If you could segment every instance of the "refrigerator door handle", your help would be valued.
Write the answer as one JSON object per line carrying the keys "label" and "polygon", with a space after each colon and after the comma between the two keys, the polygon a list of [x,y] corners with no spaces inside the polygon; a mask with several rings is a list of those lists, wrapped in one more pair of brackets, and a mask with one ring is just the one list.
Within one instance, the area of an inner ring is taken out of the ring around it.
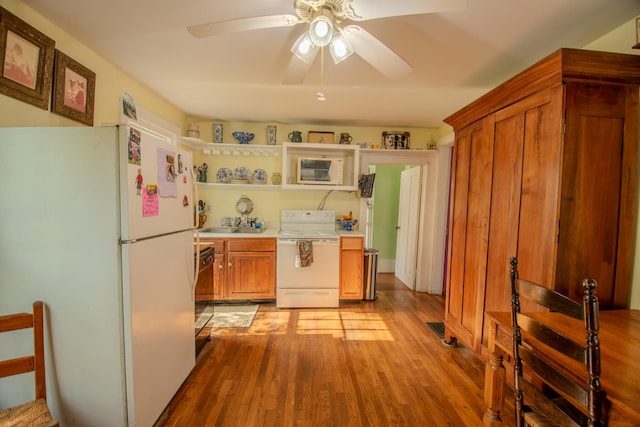
{"label": "refrigerator door handle", "polygon": [[198,219],[197,204],[199,201],[198,188],[196,180],[196,176],[193,167],[190,167],[190,171],[192,187],[193,201],[194,209],[195,207],[193,218],[193,225],[195,232],[196,254],[196,258],[194,266],[194,281],[192,285],[192,298],[195,302],[195,291],[199,275],[200,253],[200,235],[198,229]]}
{"label": "refrigerator door handle", "polygon": [[200,254],[200,235],[198,230],[195,230],[194,237],[195,237],[196,257],[194,265],[194,281],[192,285],[192,293],[191,291],[192,298],[195,302],[195,291],[197,283],[199,276]]}

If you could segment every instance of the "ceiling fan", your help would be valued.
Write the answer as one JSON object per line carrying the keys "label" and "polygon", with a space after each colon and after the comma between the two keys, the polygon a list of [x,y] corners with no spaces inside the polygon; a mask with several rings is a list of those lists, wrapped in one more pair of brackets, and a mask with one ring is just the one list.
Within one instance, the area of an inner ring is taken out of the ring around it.
{"label": "ceiling fan", "polygon": [[362,21],[399,16],[442,12],[462,9],[466,8],[467,0],[293,0],[296,15],[289,14],[252,17],[188,26],[187,30],[195,37],[201,38],[230,33],[281,27],[288,27],[303,23],[308,25],[308,30],[302,33],[291,49],[293,55],[284,79],[284,84],[293,84],[302,82],[318,51],[328,45],[333,61],[337,63],[354,53],[366,61],[388,78],[394,79],[406,76],[413,68],[409,64],[381,41],[358,25],[341,26],[348,21]]}

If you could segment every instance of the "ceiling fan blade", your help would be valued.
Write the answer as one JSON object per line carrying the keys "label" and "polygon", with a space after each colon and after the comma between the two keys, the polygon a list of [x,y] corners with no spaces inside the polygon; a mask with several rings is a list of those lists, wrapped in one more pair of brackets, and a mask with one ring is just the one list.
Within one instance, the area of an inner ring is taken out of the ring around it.
{"label": "ceiling fan blade", "polygon": [[375,37],[360,27],[355,25],[351,25],[344,28],[344,34],[353,47],[355,53],[366,61],[388,78],[393,79],[397,79],[406,76],[412,71],[413,67],[405,61],[388,47]]}
{"label": "ceiling fan blade", "polygon": [[359,21],[398,16],[433,13],[445,12],[465,9],[467,6],[467,0],[406,0],[400,1],[378,0],[353,0],[351,4],[351,10],[347,12],[351,20]]}
{"label": "ceiling fan blade", "polygon": [[292,26],[300,22],[295,15],[284,15],[262,16],[256,17],[230,20],[190,26],[186,28],[194,37],[203,38],[223,34],[238,32],[249,31],[261,29]]}
{"label": "ceiling fan blade", "polygon": [[283,79],[283,84],[293,85],[297,84],[301,84],[304,80],[313,62],[307,63],[301,60],[294,55],[291,55],[291,59]]}

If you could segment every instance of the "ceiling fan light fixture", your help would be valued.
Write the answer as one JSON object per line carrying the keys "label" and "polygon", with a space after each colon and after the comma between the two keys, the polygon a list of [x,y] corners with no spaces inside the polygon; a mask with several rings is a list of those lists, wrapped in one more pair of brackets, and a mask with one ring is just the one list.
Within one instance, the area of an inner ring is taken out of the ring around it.
{"label": "ceiling fan light fixture", "polygon": [[333,37],[330,43],[330,52],[333,60],[335,64],[337,64],[348,57],[354,53],[354,51],[351,45],[344,35],[338,32]]}
{"label": "ceiling fan light fixture", "polygon": [[333,26],[332,21],[327,17],[322,15],[316,17],[311,23],[308,32],[312,41],[318,46],[323,47],[329,44],[332,38],[333,34]]}
{"label": "ceiling fan light fixture", "polygon": [[319,49],[319,48],[311,39],[309,33],[305,32],[298,38],[292,47],[291,50],[297,57],[306,63],[311,63],[315,57]]}

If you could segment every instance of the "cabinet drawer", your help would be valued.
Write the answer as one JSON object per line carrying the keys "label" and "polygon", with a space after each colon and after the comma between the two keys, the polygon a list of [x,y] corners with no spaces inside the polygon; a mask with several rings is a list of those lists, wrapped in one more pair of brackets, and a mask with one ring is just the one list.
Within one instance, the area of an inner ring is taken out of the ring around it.
{"label": "cabinet drawer", "polygon": [[236,252],[240,251],[244,252],[251,251],[276,251],[276,238],[247,238],[245,239],[229,239],[227,242],[227,250],[230,252]]}
{"label": "cabinet drawer", "polygon": [[345,249],[349,250],[353,249],[358,250],[362,250],[364,247],[364,238],[359,236],[357,237],[341,237],[341,249]]}

